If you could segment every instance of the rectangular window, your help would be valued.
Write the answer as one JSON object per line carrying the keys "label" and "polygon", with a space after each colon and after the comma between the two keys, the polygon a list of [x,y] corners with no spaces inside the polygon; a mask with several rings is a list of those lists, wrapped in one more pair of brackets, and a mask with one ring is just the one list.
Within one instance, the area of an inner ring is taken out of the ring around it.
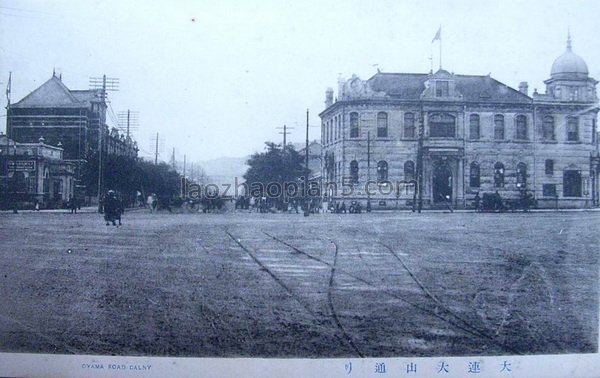
{"label": "rectangular window", "polygon": [[518,115],[516,118],[516,138],[520,140],[526,140],[527,138],[527,118],[523,115]]}
{"label": "rectangular window", "polygon": [[545,116],[543,119],[543,139],[546,140],[554,140],[554,118],[551,116]]}
{"label": "rectangular window", "polygon": [[350,113],[350,138],[358,138],[359,134],[359,122],[358,113]]}
{"label": "rectangular window", "polygon": [[480,169],[478,164],[472,163],[470,167],[470,172],[469,181],[470,187],[480,187]]}
{"label": "rectangular window", "polygon": [[430,137],[436,137],[455,138],[455,118],[448,114],[434,114],[429,117]]}
{"label": "rectangular window", "polygon": [[470,117],[470,123],[469,138],[472,140],[476,140],[480,139],[480,119],[479,115],[473,113]]}
{"label": "rectangular window", "polygon": [[573,117],[569,117],[567,123],[567,140],[570,141],[578,141],[578,122],[577,118]]}
{"label": "rectangular window", "polygon": [[543,196],[546,197],[556,197],[556,184],[543,184]]}
{"label": "rectangular window", "polygon": [[495,115],[494,118],[494,139],[499,140],[503,140],[504,138],[504,116],[500,115]]}
{"label": "rectangular window", "polygon": [[550,175],[552,175],[554,172],[554,162],[552,159],[549,159],[545,160],[545,174]]}
{"label": "rectangular window", "polygon": [[410,112],[404,114],[404,137],[407,138],[415,138],[415,121],[414,114]]}
{"label": "rectangular window", "polygon": [[448,97],[449,95],[449,83],[446,81],[437,81],[436,84],[436,97]]}
{"label": "rectangular window", "polygon": [[377,137],[381,138],[385,138],[388,137],[388,117],[387,113],[383,112],[379,112],[377,116]]}

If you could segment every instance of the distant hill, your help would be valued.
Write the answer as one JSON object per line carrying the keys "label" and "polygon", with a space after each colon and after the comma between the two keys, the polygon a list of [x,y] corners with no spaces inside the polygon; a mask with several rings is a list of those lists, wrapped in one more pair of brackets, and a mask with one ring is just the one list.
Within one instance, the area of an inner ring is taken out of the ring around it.
{"label": "distant hill", "polygon": [[224,157],[208,160],[198,162],[204,170],[206,174],[209,178],[209,182],[221,186],[219,185],[227,184],[234,185],[237,179],[238,184],[244,181],[243,176],[246,172],[248,168],[246,163],[250,156],[246,156],[244,157]]}

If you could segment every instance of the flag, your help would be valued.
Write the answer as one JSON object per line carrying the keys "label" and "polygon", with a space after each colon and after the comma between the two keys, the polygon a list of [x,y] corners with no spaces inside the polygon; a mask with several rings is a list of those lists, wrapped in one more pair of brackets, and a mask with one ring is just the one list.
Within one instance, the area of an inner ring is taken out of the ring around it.
{"label": "flag", "polygon": [[8,101],[10,102],[11,83],[11,79],[12,73],[9,73],[9,77],[7,86],[6,91],[6,96]]}
{"label": "flag", "polygon": [[432,40],[432,43],[437,40],[440,40],[441,42],[441,24],[437,32]]}

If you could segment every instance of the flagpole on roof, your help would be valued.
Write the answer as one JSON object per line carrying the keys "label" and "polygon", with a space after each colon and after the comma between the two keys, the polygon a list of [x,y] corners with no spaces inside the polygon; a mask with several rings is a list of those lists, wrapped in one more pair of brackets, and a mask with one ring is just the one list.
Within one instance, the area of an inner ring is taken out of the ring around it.
{"label": "flagpole on roof", "polygon": [[442,67],[442,48],[441,29],[441,25],[440,25],[432,41],[432,43],[436,41],[437,40],[439,40],[439,69],[443,68]]}
{"label": "flagpole on roof", "polygon": [[442,67],[442,45],[441,30],[441,26],[440,24],[439,31],[439,48],[440,52],[439,53],[439,68],[441,71]]}

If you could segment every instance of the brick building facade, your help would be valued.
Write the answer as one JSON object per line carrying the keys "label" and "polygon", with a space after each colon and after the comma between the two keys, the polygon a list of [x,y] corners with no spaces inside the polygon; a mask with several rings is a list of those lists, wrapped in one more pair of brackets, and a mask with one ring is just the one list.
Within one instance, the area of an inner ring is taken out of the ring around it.
{"label": "brick building facade", "polygon": [[128,136],[120,134],[117,129],[109,130],[106,120],[107,105],[103,98],[102,89],[78,90],[71,90],[64,85],[59,77],[53,75],[50,79],[18,102],[10,105],[7,116],[7,134],[16,141],[22,143],[36,143],[40,137],[44,138],[46,144],[56,146],[60,143],[64,151],[64,158],[68,160],[84,160],[98,151],[99,145],[99,136],[101,136],[103,153],[109,153],[126,156],[137,157],[137,144]]}

